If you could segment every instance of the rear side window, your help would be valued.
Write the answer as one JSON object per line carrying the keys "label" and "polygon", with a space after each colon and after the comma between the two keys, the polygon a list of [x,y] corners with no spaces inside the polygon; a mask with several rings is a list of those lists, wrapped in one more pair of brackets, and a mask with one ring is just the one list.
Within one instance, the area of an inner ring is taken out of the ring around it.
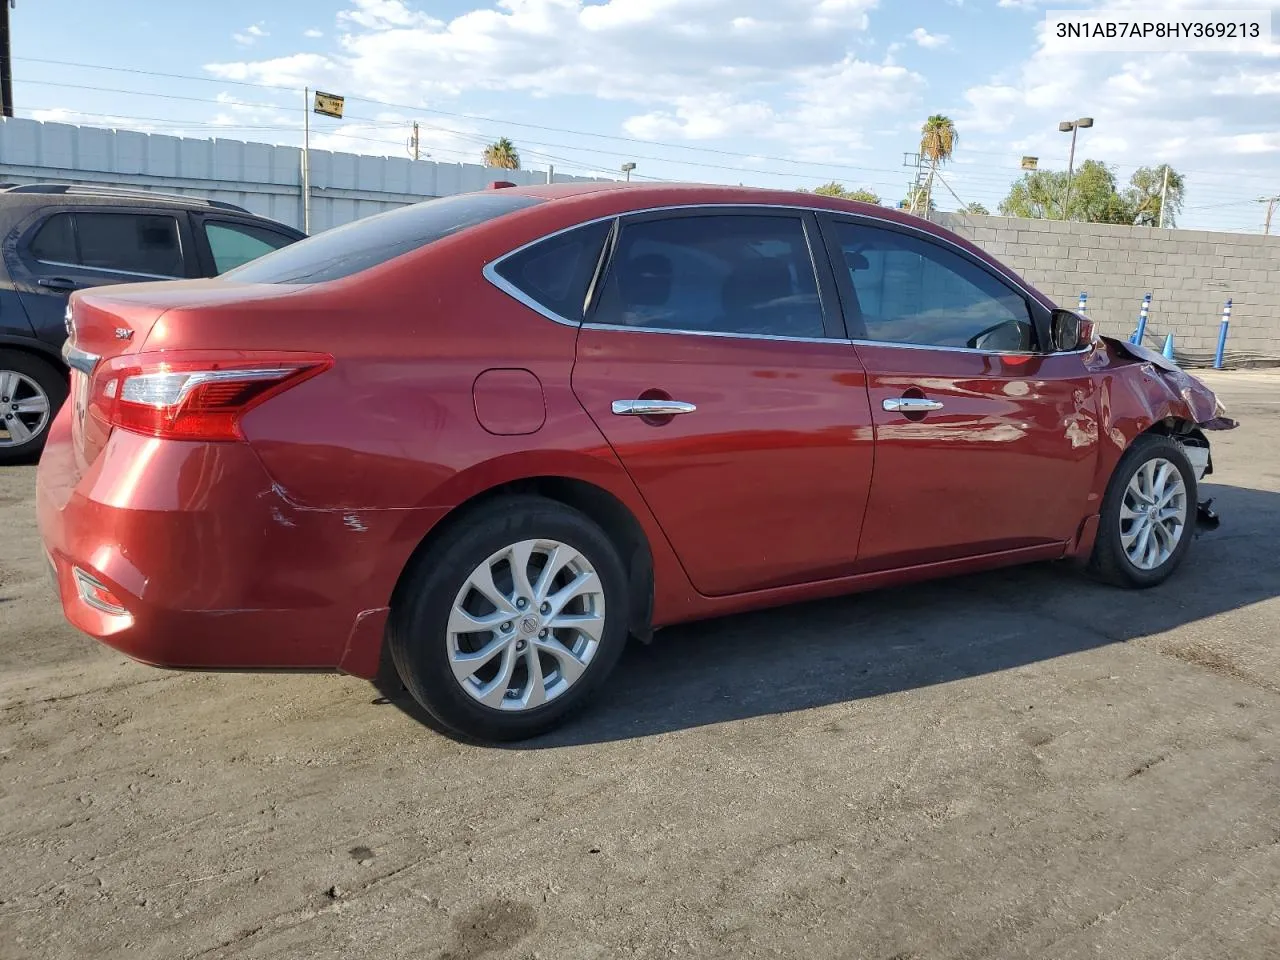
{"label": "rear side window", "polygon": [[59,213],[49,218],[39,229],[30,244],[31,255],[38,260],[67,264],[75,264],[77,260],[72,219],[72,213]]}
{"label": "rear side window", "polygon": [[226,278],[245,283],[319,283],[345,278],[440,239],[543,201],[535,198],[503,191],[453,195],[373,215],[324,232],[271,253],[226,274]]}
{"label": "rear side window", "polygon": [[252,225],[205,221],[204,228],[217,273],[222,274],[293,242],[293,237]]}
{"label": "rear side window", "polygon": [[181,277],[185,274],[177,219],[172,216],[125,213],[82,212],[54,214],[39,228],[29,244],[30,256],[40,261],[107,271],[158,277]]}
{"label": "rear side window", "polygon": [[496,273],[525,297],[561,318],[577,323],[582,321],[587,292],[598,263],[602,247],[611,227],[611,221],[604,221],[575,228],[537,242],[504,259],[496,268]]}
{"label": "rear side window", "polygon": [[79,263],[87,267],[166,277],[181,277],[184,273],[177,219],[171,216],[121,213],[94,213],[80,212],[75,215]]}

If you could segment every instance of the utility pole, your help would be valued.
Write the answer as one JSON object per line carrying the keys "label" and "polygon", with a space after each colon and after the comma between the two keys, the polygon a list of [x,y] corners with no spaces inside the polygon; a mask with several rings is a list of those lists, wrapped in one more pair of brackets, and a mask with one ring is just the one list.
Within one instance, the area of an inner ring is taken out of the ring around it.
{"label": "utility pole", "polygon": [[1264,201],[1267,205],[1264,223],[1264,235],[1269,235],[1273,212],[1277,202],[1280,202],[1280,196],[1271,196],[1269,197],[1260,198],[1258,202],[1263,203]]}
{"label": "utility pole", "polygon": [[0,0],[0,108],[4,117],[14,117],[12,87],[9,9],[16,0]]}
{"label": "utility pole", "polygon": [[1166,201],[1169,176],[1169,164],[1164,164],[1161,192],[1160,195],[1160,206],[1158,224],[1159,228],[1164,228],[1165,222]]}
{"label": "utility pole", "polygon": [[301,168],[303,199],[303,232],[310,236],[311,191],[310,186],[310,166],[309,145],[311,102],[311,97],[309,87],[304,87],[304,145],[302,155],[302,170]]}
{"label": "utility pole", "polygon": [[414,161],[420,160],[420,139],[419,122],[415,121],[413,124],[413,131],[410,143],[411,154]]}
{"label": "utility pole", "polygon": [[[907,211],[914,214],[918,203],[924,195],[925,187],[925,174],[923,170],[922,157],[920,153],[904,152],[903,166],[908,169],[914,169],[915,173],[908,186]],[[925,212],[926,218],[929,212],[926,204]]]}

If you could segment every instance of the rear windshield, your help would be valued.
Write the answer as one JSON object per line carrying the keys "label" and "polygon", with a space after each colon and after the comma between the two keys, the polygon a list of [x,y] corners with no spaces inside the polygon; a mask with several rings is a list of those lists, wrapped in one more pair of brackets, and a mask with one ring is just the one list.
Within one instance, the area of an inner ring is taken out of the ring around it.
{"label": "rear windshield", "polygon": [[319,283],[344,278],[455,233],[544,201],[539,199],[502,191],[453,195],[399,208],[360,219],[282,248],[223,274],[224,279],[245,283]]}

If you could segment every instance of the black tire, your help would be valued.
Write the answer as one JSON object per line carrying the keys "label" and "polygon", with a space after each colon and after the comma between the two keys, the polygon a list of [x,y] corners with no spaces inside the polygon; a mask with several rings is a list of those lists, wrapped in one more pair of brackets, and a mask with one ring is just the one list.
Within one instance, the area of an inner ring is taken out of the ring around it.
{"label": "black tire", "polygon": [[[1181,445],[1169,437],[1156,434],[1145,434],[1138,437],[1121,458],[1108,485],[1100,514],[1099,528],[1089,565],[1090,572],[1099,579],[1118,586],[1141,589],[1155,586],[1167,580],[1184,560],[1193,540],[1197,505],[1197,483],[1194,470]],[[1180,473],[1185,487],[1186,517],[1178,541],[1169,557],[1155,568],[1144,569],[1133,562],[1125,551],[1122,539],[1121,512],[1127,487],[1140,469],[1154,459],[1162,459],[1172,464]]]}
{"label": "black tire", "polygon": [[[538,497],[522,496],[499,499],[454,525],[407,572],[393,603],[388,642],[395,668],[414,699],[443,726],[465,738],[481,742],[502,742],[531,738],[552,730],[585,704],[616,664],[628,637],[629,603],[626,572],[618,551],[603,530],[582,513],[565,505]],[[557,541],[578,550],[599,577],[604,603],[604,624],[599,644],[581,676],[559,695],[540,706],[512,712],[487,706],[465,691],[451,669],[448,624],[458,594],[485,560],[510,545],[537,539]]]}
{"label": "black tire", "polygon": [[[36,461],[44,447],[49,427],[68,395],[68,383],[64,373],[46,360],[28,352],[8,349],[0,351],[0,372],[13,371],[35,384],[48,402],[48,414],[25,442],[12,443],[5,424],[0,424],[0,466]],[[14,398],[0,396],[0,416],[8,419],[18,416],[13,407]],[[21,397],[28,397],[25,389]]]}

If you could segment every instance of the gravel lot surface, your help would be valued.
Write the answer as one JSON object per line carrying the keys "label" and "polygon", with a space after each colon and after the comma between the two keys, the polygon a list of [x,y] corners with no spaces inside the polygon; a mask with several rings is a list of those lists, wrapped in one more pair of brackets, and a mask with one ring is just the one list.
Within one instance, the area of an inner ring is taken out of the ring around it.
{"label": "gravel lot surface", "polygon": [[802,606],[662,631],[652,645],[631,648],[597,706],[552,739],[512,749],[480,749],[439,737],[363,681],[334,675],[183,675],[135,665],[65,626],[46,581],[33,520],[34,468],[0,469],[0,959],[342,958],[607,958],[626,957],[1055,958],[1276,960],[1280,946],[1280,374],[1238,373],[1210,377],[1242,428],[1217,438],[1212,494],[1224,522],[1198,540],[1184,569],[1161,589],[1134,594],[1096,585],[1062,568],[1042,566]]}

